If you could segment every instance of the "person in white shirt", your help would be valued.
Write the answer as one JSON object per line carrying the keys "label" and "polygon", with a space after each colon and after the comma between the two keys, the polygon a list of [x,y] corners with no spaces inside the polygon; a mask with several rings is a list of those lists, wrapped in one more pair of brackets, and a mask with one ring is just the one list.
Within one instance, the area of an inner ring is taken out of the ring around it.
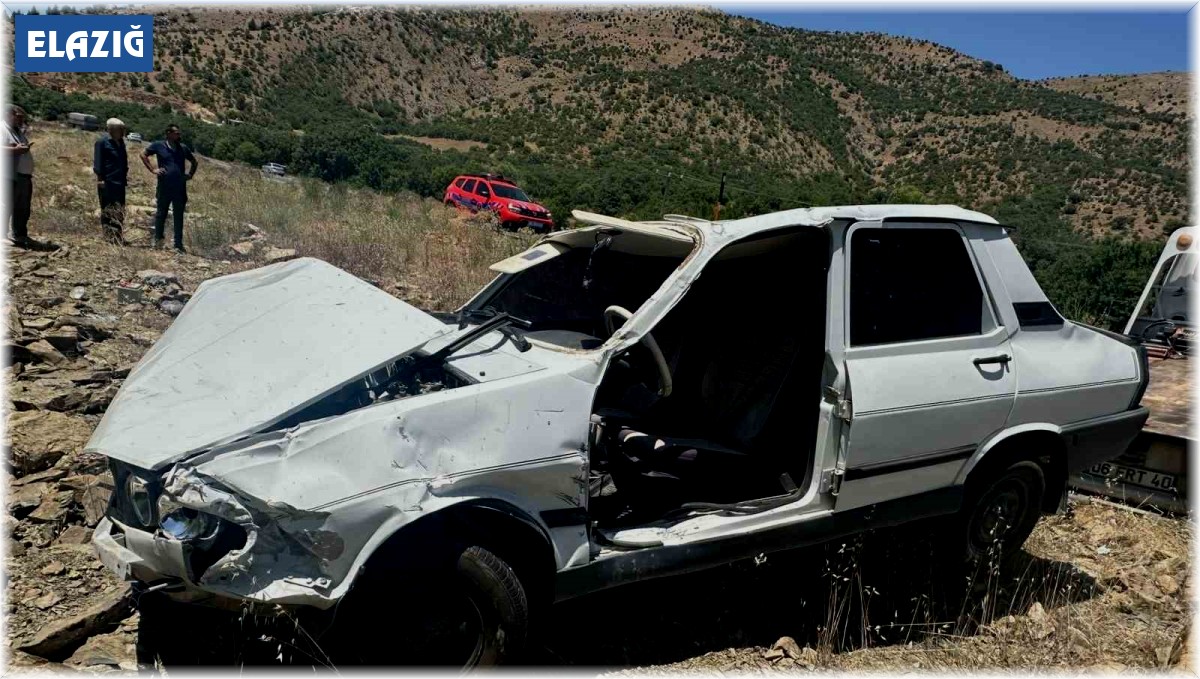
{"label": "person in white shirt", "polygon": [[6,211],[11,223],[13,245],[25,248],[30,247],[33,243],[28,236],[27,227],[30,215],[33,184],[33,159],[31,151],[31,144],[25,135],[26,113],[21,107],[14,105],[9,107],[8,119],[3,125],[4,147],[10,158],[11,196]]}

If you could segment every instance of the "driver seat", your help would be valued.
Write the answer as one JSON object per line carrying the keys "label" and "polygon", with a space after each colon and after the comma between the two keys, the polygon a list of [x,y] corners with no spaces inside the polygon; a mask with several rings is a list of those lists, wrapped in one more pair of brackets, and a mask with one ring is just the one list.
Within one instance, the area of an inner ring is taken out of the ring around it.
{"label": "driver seat", "polygon": [[620,426],[613,438],[622,464],[630,473],[625,485],[656,486],[649,496],[684,495],[678,500],[737,501],[777,494],[779,472],[765,473],[770,462],[755,454],[775,404],[789,379],[799,352],[799,332],[785,326],[774,333],[761,333],[754,337],[738,334],[739,349],[731,350],[730,338],[707,336],[708,341],[689,343],[680,359],[675,392],[658,405],[662,408],[653,421]]}

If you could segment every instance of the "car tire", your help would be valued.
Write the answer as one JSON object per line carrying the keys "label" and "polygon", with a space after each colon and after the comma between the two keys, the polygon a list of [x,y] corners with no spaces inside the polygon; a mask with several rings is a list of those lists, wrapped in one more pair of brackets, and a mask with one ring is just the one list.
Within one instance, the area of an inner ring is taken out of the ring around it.
{"label": "car tire", "polygon": [[1040,516],[1046,485],[1044,472],[1036,462],[1025,460],[1013,464],[996,474],[980,475],[980,481],[974,484],[968,483],[966,499],[958,517],[961,553],[965,562],[974,563],[993,560],[1004,562],[1018,554],[1022,545],[1032,532]]}
{"label": "car tire", "polygon": [[444,557],[376,574],[368,586],[348,595],[356,597],[337,616],[347,623],[329,639],[334,664],[449,666],[467,668],[508,664],[521,655],[529,632],[530,607],[526,592],[514,570],[497,555],[478,545],[456,548]]}

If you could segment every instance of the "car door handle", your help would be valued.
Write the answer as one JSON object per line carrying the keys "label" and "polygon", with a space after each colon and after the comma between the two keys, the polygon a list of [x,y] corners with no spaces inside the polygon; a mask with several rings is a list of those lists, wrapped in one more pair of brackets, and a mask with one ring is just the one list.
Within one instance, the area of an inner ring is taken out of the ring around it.
{"label": "car door handle", "polygon": [[988,364],[1008,364],[1011,360],[1011,356],[1007,354],[1000,354],[998,355],[985,357],[981,357],[973,359],[973,365],[978,366]]}

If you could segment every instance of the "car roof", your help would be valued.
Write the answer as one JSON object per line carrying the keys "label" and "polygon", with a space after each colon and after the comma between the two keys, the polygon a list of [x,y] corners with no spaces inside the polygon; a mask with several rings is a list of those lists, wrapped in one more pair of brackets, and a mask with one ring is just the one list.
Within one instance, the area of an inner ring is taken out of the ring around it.
{"label": "car roof", "polygon": [[875,221],[905,219],[916,220],[920,219],[961,221],[997,225],[997,221],[989,215],[953,205],[894,204],[827,206],[793,209],[734,220],[725,223],[750,231],[774,228],[796,224],[818,224],[838,220]]}
{"label": "car roof", "polygon": [[712,228],[717,224],[723,232],[741,237],[759,232],[792,226],[821,226],[837,221],[923,220],[969,222],[1002,227],[994,218],[983,213],[951,205],[880,204],[875,205],[823,206],[782,211],[738,219],[713,222],[700,218],[677,215],[667,215],[661,220],[635,222],[576,210],[572,213],[581,223],[599,226],[614,226],[636,228],[640,230],[659,230],[680,233],[685,224],[693,228]]}
{"label": "car roof", "polygon": [[461,179],[473,179],[495,183],[503,184],[517,187],[517,184],[512,180],[499,176],[492,176],[477,174],[465,174],[457,176],[454,181]]}

